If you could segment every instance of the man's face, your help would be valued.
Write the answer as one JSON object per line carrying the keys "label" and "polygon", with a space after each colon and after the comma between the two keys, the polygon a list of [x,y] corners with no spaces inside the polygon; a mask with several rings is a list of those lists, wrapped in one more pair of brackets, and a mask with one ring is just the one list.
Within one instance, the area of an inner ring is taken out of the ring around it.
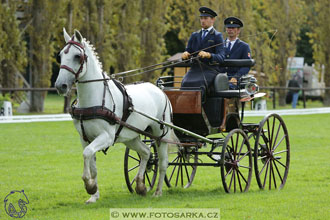
{"label": "man's face", "polygon": [[240,31],[240,28],[228,27],[227,26],[226,31],[227,33],[229,38],[235,38],[239,35]]}
{"label": "man's face", "polygon": [[200,18],[201,27],[204,29],[206,29],[212,26],[213,26],[215,19],[216,18],[202,16]]}

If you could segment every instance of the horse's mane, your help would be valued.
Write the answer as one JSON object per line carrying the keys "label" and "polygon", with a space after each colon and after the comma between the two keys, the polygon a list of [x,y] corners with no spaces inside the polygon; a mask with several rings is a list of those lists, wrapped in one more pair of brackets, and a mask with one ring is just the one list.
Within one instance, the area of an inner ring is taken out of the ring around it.
{"label": "horse's mane", "polygon": [[97,64],[100,68],[101,72],[103,72],[107,75],[108,75],[107,73],[103,71],[103,64],[100,62],[98,54],[94,46],[85,38],[83,38],[83,40],[85,43],[87,50],[88,48],[94,57],[95,57]]}

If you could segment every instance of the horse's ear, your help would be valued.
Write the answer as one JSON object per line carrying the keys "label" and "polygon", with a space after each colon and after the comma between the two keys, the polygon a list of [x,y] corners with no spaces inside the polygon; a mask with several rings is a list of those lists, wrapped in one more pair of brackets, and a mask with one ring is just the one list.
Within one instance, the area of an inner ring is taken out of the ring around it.
{"label": "horse's ear", "polygon": [[78,30],[75,29],[74,31],[74,35],[77,40],[81,43],[82,43],[83,39],[82,35],[81,34]]}
{"label": "horse's ear", "polygon": [[63,27],[63,31],[64,37],[66,43],[71,39],[69,35],[66,31],[65,27]]}

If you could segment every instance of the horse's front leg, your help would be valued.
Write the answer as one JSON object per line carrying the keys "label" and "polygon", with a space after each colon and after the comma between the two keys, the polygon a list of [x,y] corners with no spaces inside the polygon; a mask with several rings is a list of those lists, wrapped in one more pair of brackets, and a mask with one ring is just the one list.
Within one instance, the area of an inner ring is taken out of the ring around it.
{"label": "horse's front leg", "polygon": [[112,142],[112,138],[105,132],[104,132],[96,138],[85,148],[83,152],[84,162],[84,169],[82,178],[85,184],[85,186],[87,193],[92,195],[97,193],[98,188],[97,187],[97,175],[96,162],[96,158],[95,153],[109,146]]}
{"label": "horse's front leg", "polygon": [[100,197],[97,183],[97,173],[96,160],[96,156],[95,153],[90,162],[90,170],[92,179],[96,180],[95,181],[95,183],[97,190],[93,195],[92,193],[91,197],[86,201],[86,204],[93,203],[95,203],[99,198]]}
{"label": "horse's front leg", "polygon": [[139,194],[145,196],[147,192],[147,190],[144,182],[144,175],[146,167],[150,154],[150,150],[148,146],[146,145],[141,141],[139,135],[138,137],[130,141],[125,143],[125,145],[131,149],[136,151],[140,156],[141,160],[140,159],[139,169],[137,174],[135,178],[136,186],[135,191],[136,189],[137,194]]}

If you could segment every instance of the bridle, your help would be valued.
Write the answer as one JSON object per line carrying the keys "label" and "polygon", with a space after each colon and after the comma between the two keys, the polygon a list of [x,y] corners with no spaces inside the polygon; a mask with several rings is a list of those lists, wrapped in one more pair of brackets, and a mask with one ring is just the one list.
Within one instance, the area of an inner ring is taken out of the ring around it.
{"label": "bridle", "polygon": [[[80,60],[80,67],[76,73],[73,69],[66,65],[62,65],[61,64],[60,69],[65,69],[72,73],[75,77],[75,81],[78,82],[78,80],[79,76],[83,69],[85,62],[87,63],[87,59],[88,57],[85,52],[85,49],[83,45],[77,42],[73,41],[73,37],[68,41],[66,45],[68,45],[67,49],[64,50],[64,52],[66,55],[69,51],[72,45],[77,48],[81,51]],[[57,60],[58,58],[58,62],[60,62],[60,57],[58,54]]]}

